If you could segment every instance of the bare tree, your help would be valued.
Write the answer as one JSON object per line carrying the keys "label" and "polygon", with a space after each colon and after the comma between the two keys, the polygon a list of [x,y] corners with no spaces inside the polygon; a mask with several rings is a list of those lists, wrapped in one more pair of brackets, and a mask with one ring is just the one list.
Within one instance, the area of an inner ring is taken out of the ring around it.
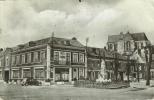
{"label": "bare tree", "polygon": [[150,84],[150,71],[151,67],[152,55],[152,49],[151,45],[150,45],[146,47],[145,50],[146,64],[147,71],[146,69],[147,72],[146,73],[146,85],[149,86]]}

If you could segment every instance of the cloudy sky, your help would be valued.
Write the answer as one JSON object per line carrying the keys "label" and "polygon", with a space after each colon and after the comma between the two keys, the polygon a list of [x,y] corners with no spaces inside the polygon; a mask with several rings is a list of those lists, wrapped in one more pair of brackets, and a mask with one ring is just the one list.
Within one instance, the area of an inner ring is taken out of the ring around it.
{"label": "cloudy sky", "polygon": [[53,31],[57,37],[71,38],[75,36],[80,41],[84,44],[86,37],[89,37],[89,46],[104,47],[106,44],[108,35],[118,34],[122,31],[125,32],[129,30],[131,32],[146,32],[147,36],[152,43],[154,43],[154,0],[83,0],[80,4],[79,0],[0,0],[0,47],[11,47],[23,43],[25,43],[31,40],[35,40],[51,36]]}

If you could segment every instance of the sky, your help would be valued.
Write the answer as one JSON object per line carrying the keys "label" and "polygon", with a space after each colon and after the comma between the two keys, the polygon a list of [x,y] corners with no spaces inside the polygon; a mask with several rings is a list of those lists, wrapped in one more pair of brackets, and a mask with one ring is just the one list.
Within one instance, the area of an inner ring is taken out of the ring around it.
{"label": "sky", "polygon": [[150,41],[154,44],[154,0],[80,0],[83,2],[79,2],[79,0],[0,0],[0,48],[11,47],[30,41],[36,40],[44,38],[51,36],[54,31],[55,37],[69,38],[76,37],[81,43],[85,45],[86,38],[89,38],[88,46],[103,47],[107,44],[108,35],[113,35],[118,34],[122,32],[126,33],[127,31],[132,32],[145,32]]}

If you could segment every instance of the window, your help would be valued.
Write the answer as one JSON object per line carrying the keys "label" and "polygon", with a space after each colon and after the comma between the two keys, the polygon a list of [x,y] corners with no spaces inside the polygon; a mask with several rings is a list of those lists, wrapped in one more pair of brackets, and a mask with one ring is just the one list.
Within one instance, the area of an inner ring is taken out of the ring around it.
{"label": "window", "polygon": [[27,78],[31,77],[31,73],[30,69],[24,69],[23,72],[23,78]]}
{"label": "window", "polygon": [[79,62],[84,63],[84,54],[79,54]]}
{"label": "window", "polygon": [[40,61],[40,51],[38,51],[38,61]]}
{"label": "window", "polygon": [[16,58],[15,60],[15,55],[12,55],[12,63],[10,64],[15,65],[16,61],[15,62]]}
{"label": "window", "polygon": [[24,54],[21,56],[22,60],[21,58],[21,63],[24,64],[25,62],[25,55]]}
{"label": "window", "polygon": [[6,66],[10,65],[9,64],[9,59],[10,58],[6,57]]}
{"label": "window", "polygon": [[141,43],[141,48],[145,47],[144,46],[142,42]]}
{"label": "window", "polygon": [[55,61],[59,61],[59,52],[54,52],[54,59]]}
{"label": "window", "polygon": [[19,70],[13,70],[13,78],[19,78],[20,76],[19,77],[20,73],[19,75]]}
{"label": "window", "polygon": [[29,62],[28,61],[27,57],[28,59],[28,54],[26,52],[25,57],[25,63]]}
{"label": "window", "polygon": [[113,45],[111,44],[109,44],[109,50],[112,50],[113,49]]}
{"label": "window", "polygon": [[62,64],[66,64],[66,52],[61,51],[60,54],[59,62],[60,61],[59,63]]}
{"label": "window", "polygon": [[70,62],[70,53],[66,53],[66,61],[69,62]]}
{"label": "window", "polygon": [[35,69],[35,78],[44,78],[45,76],[44,69],[42,68],[38,68],[40,69]]}
{"label": "window", "polygon": [[127,51],[130,50],[130,41],[127,41],[126,44],[125,50]]}
{"label": "window", "polygon": [[46,52],[45,51],[41,51],[41,59],[43,62],[46,58]]}
{"label": "window", "polygon": [[73,62],[76,63],[78,62],[78,53],[73,53]]}
{"label": "window", "polygon": [[81,78],[81,80],[84,76],[84,68],[79,68],[79,78]]}
{"label": "window", "polygon": [[31,53],[28,53],[27,56],[27,62],[30,63],[31,61]]}
{"label": "window", "polygon": [[16,64],[20,64],[20,55],[17,55],[16,58]]}
{"label": "window", "polygon": [[34,62],[38,62],[38,52],[34,52]]}
{"label": "window", "polygon": [[34,62],[34,52],[31,52],[31,62]]}

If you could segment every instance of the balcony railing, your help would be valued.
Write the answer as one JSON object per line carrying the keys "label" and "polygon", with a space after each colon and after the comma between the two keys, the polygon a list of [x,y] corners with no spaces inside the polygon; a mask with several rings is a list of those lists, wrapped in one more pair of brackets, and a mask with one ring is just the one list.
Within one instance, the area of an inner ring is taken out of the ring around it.
{"label": "balcony railing", "polygon": [[55,59],[54,64],[57,65],[70,65],[72,63],[69,61],[60,61],[62,60],[56,61]]}

